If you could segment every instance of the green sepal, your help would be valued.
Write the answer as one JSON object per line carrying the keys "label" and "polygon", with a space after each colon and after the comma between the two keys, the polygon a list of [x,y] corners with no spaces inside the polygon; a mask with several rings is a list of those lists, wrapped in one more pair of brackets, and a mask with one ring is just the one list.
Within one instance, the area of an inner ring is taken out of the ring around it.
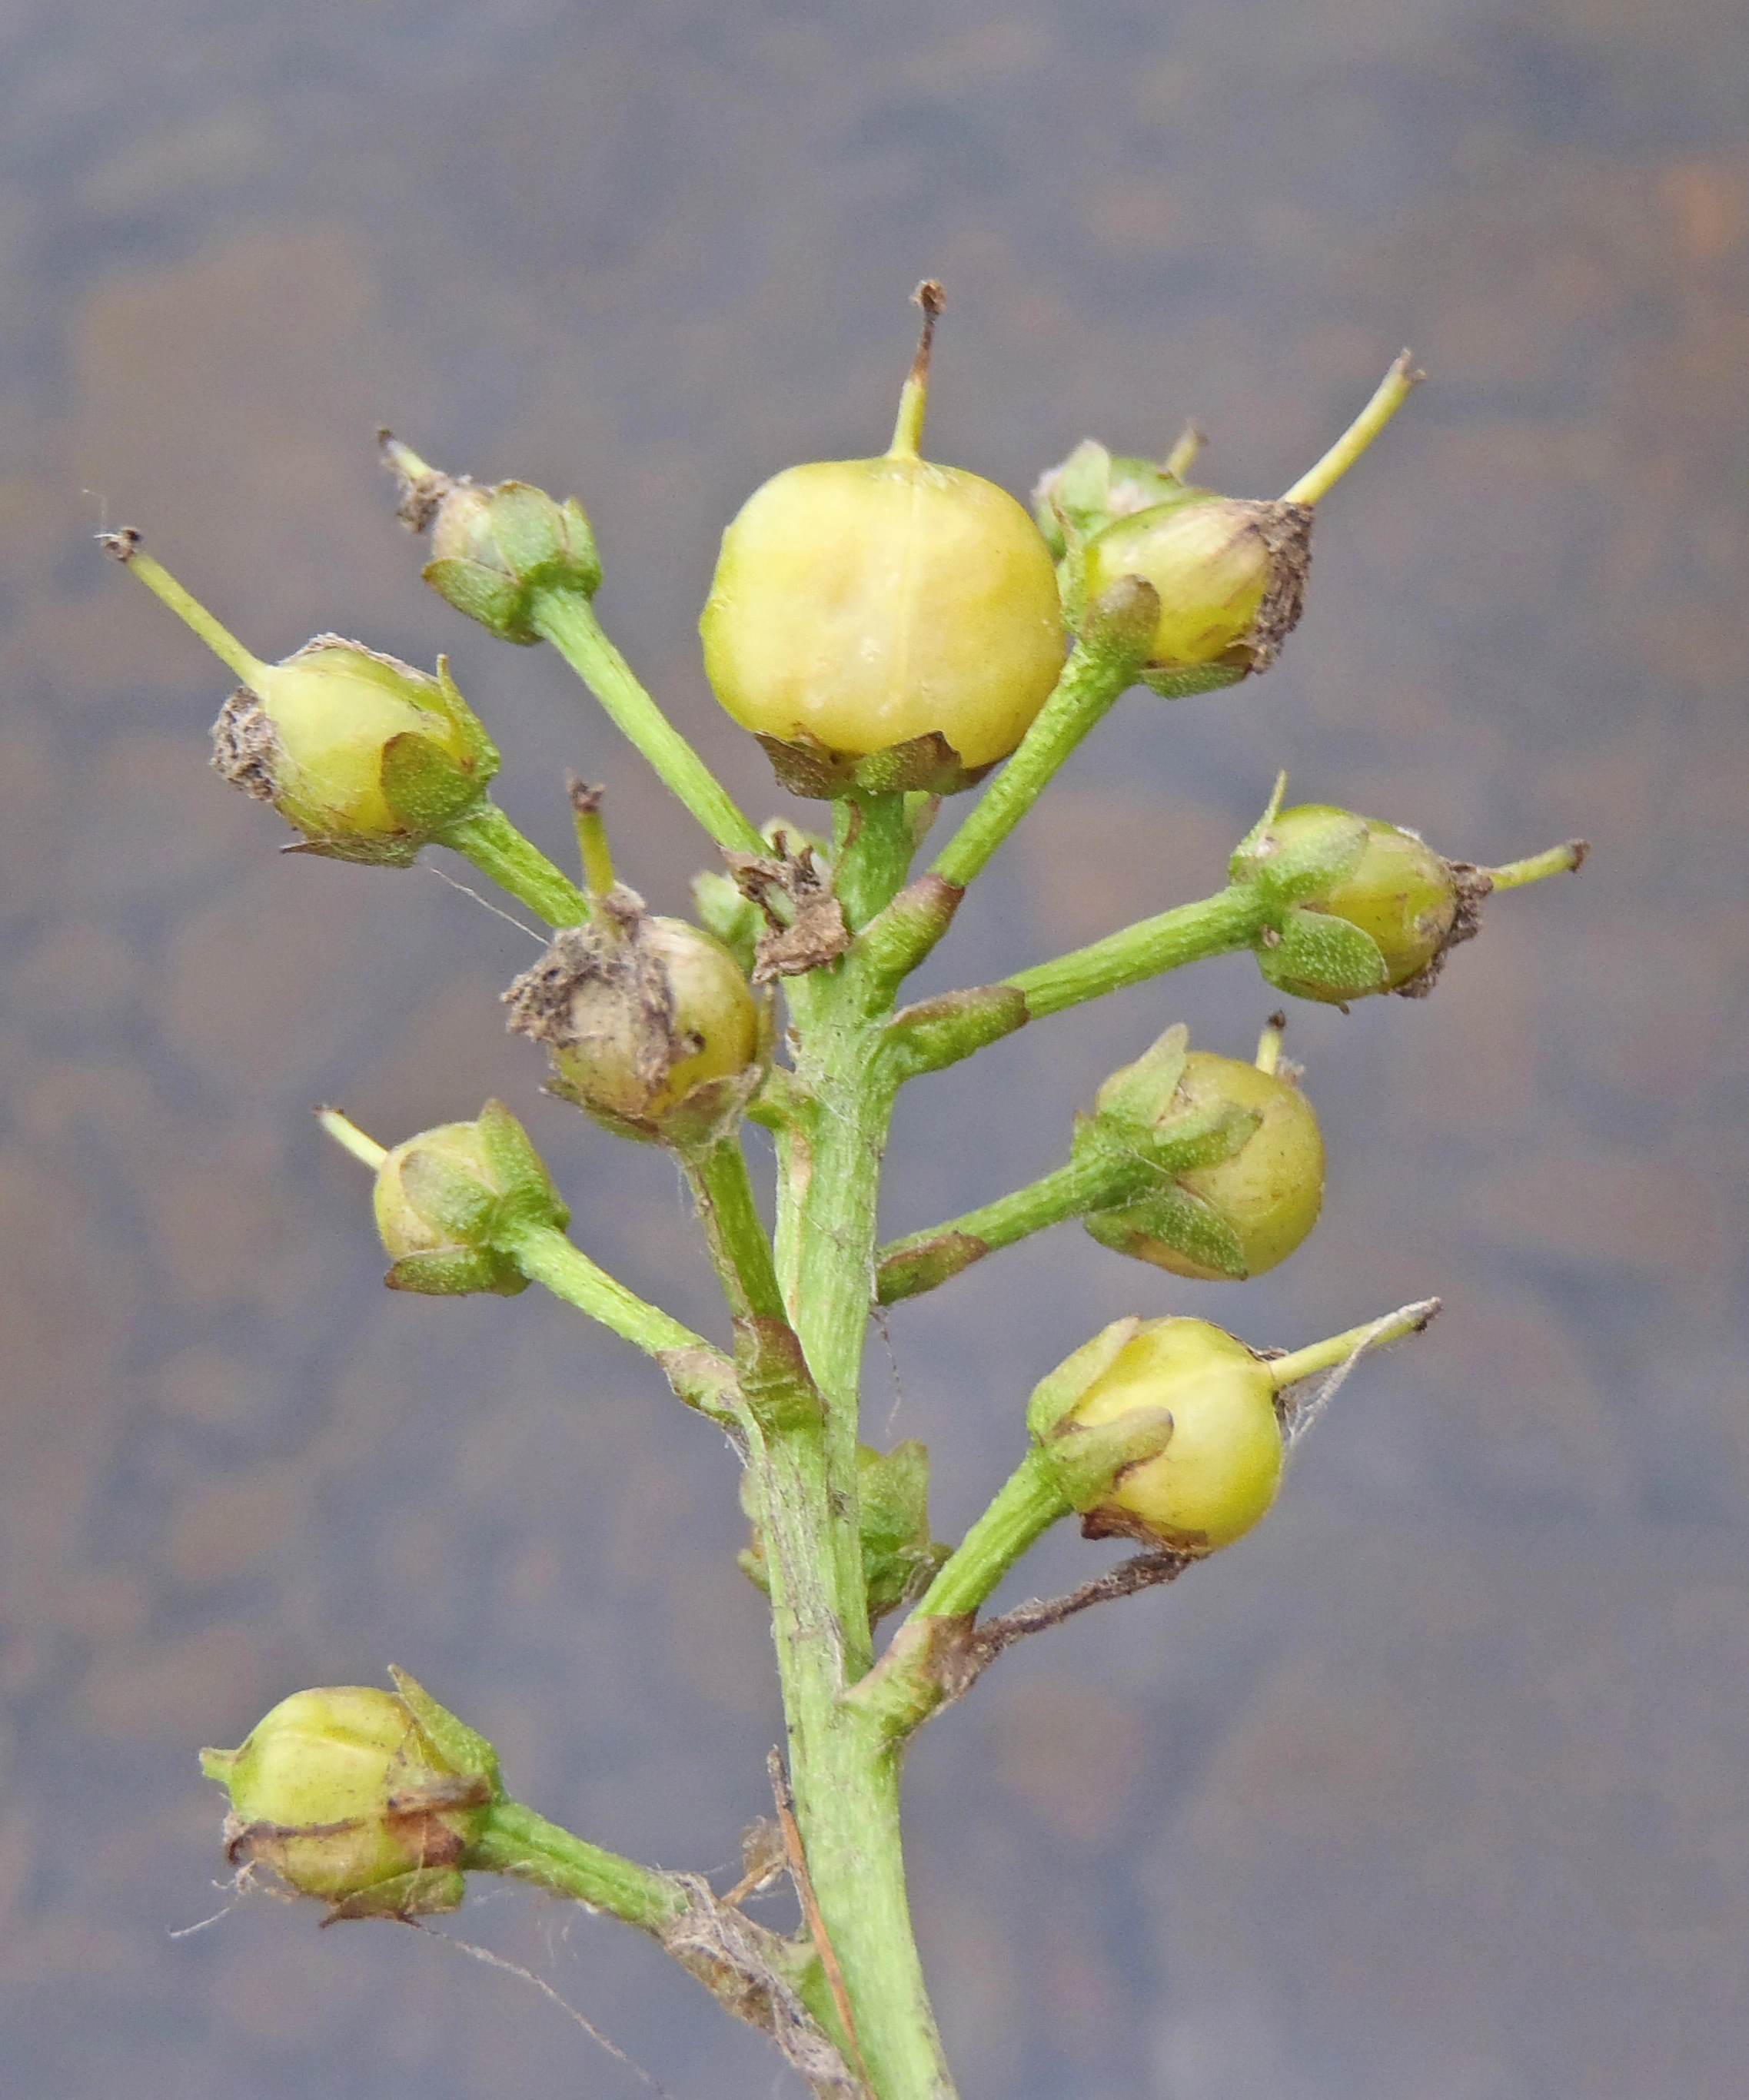
{"label": "green sepal", "polygon": [[1248,651],[1243,664],[1219,660],[1204,665],[1146,668],[1140,673],[1140,682],[1162,699],[1174,699],[1221,690],[1241,682],[1249,673],[1251,665]]}
{"label": "green sepal", "polygon": [[1039,1447],[1063,1499],[1083,1515],[1109,1498],[1120,1476],[1129,1467],[1159,1456],[1168,1445],[1175,1427],[1173,1414],[1166,1408],[1137,1408],[1113,1421],[1086,1428],[1073,1423],[1061,1424]]}
{"label": "green sepal", "polygon": [[387,1673],[401,1699],[441,1758],[457,1771],[475,1774],[488,1780],[496,1798],[504,1797],[495,1745],[431,1698],[421,1684],[407,1672],[391,1664]]}
{"label": "green sepal", "polygon": [[757,941],[766,926],[762,913],[727,873],[706,869],[692,876],[691,888],[698,922],[728,946],[747,975],[751,976],[756,964]]}
{"label": "green sepal", "polygon": [[1374,939],[1363,929],[1332,914],[1294,907],[1285,912],[1277,929],[1280,938],[1274,944],[1260,945],[1257,951],[1260,970],[1270,985],[1292,995],[1302,995],[1305,986],[1314,986],[1325,999],[1340,1003],[1384,990],[1389,974],[1384,955]]}
{"label": "green sepal", "polygon": [[540,638],[529,620],[525,593],[515,580],[484,564],[465,558],[450,557],[428,562],[422,571],[422,579],[453,607],[501,638],[521,646],[533,646]]}
{"label": "green sepal", "polygon": [[1111,1074],[1100,1086],[1095,1096],[1095,1118],[1106,1118],[1120,1123],[1152,1128],[1168,1108],[1188,1059],[1189,1030],[1181,1022],[1165,1030],[1141,1057]]}
{"label": "green sepal", "polygon": [[1111,1323],[1080,1346],[1036,1386],[1028,1399],[1026,1420],[1033,1439],[1041,1444],[1052,1435],[1062,1418],[1093,1382],[1108,1370],[1123,1348],[1133,1339],[1142,1324],[1137,1316],[1128,1316]]}
{"label": "green sepal", "polygon": [[854,793],[913,792],[939,796],[959,792],[982,780],[995,763],[968,768],[947,739],[937,730],[866,753],[837,752],[806,733],[788,739],[757,732],[755,738],[769,758],[780,785],[790,792],[808,799],[838,799]]}
{"label": "green sepal", "polygon": [[400,1186],[414,1211],[435,1233],[440,1233],[455,1243],[471,1247],[481,1246],[489,1237],[489,1228],[500,1201],[496,1189],[433,1147],[416,1143],[402,1158],[400,1170]]}
{"label": "green sepal", "polygon": [[465,815],[484,798],[484,783],[442,745],[417,731],[408,730],[388,739],[382,748],[380,777],[385,797],[395,817],[412,831],[429,836]]}
{"label": "green sepal", "polygon": [[1236,849],[1229,865],[1231,881],[1256,884],[1273,902],[1285,906],[1323,893],[1354,873],[1363,854],[1369,834],[1366,819],[1348,812],[1332,811],[1328,818],[1286,846],[1277,848],[1270,832],[1284,784],[1283,775],[1265,816]]}
{"label": "green sepal", "polygon": [[523,1126],[501,1101],[488,1099],[477,1119],[482,1145],[501,1189],[493,1226],[548,1225],[563,1232],[570,1223],[571,1211],[554,1186],[545,1165]]}
{"label": "green sepal", "polygon": [[1254,1133],[1262,1119],[1258,1111],[1230,1104],[1213,1103],[1184,1110],[1151,1127],[1130,1124],[1106,1115],[1075,1115],[1071,1159],[1080,1159],[1096,1155],[1108,1158],[1127,1158],[1152,1168],[1163,1176],[1173,1177],[1233,1157]]}
{"label": "green sepal", "polygon": [[1139,675],[1151,653],[1160,618],[1160,598],[1152,585],[1139,576],[1123,576],[1086,607],[1076,628],[1080,645],[1093,664],[1108,673],[1116,673],[1131,682]]}
{"label": "green sepal", "polygon": [[858,1447],[860,1534],[871,1622],[912,1600],[923,1591],[951,1549],[932,1541],[928,1511],[930,1462],[926,1447],[918,1440],[905,1440],[885,1454],[863,1445]]}
{"label": "green sepal", "polygon": [[383,1278],[389,1289],[423,1295],[445,1296],[485,1293],[507,1296],[518,1295],[527,1287],[527,1279],[508,1257],[486,1248],[457,1247],[408,1255],[395,1260]]}
{"label": "green sepal", "polygon": [[492,486],[487,517],[490,536],[509,573],[527,584],[541,571],[563,558],[567,552],[564,527],[559,505],[545,491],[532,484],[511,480]]}
{"label": "green sepal", "polygon": [[492,780],[501,768],[501,754],[482,721],[468,704],[453,678],[447,655],[439,654],[435,663],[439,700],[444,712],[466,746],[466,760],[482,786]]}
{"label": "green sepal", "polygon": [[1180,1186],[1167,1185],[1130,1205],[1088,1215],[1083,1221],[1088,1233],[1102,1245],[1138,1259],[1148,1259],[1137,1243],[1152,1240],[1162,1242],[1202,1268],[1234,1280],[1243,1280],[1249,1273],[1241,1244],[1230,1225],[1211,1206]]}

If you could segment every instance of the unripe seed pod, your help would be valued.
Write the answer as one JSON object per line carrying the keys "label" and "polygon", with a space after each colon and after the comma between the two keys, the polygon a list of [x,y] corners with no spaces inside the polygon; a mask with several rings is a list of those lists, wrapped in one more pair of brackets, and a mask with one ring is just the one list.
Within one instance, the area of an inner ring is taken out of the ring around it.
{"label": "unripe seed pod", "polygon": [[1058,1424],[1057,1434],[1120,1423],[1126,1416],[1165,1409],[1172,1415],[1172,1434],[1163,1451],[1124,1470],[1106,1498],[1083,1521],[1091,1536],[1120,1533],[1150,1538],[1182,1553],[1206,1554],[1230,1542],[1253,1526],[1271,1507],[1280,1480],[1284,1454],[1271,1373],[1242,1342],[1207,1321],[1177,1317],[1146,1321],[1082,1392]]}
{"label": "unripe seed pod", "polygon": [[1323,1189],[1324,1152],[1316,1113],[1292,1077],[1212,1052],[1193,1051],[1187,1054],[1169,1107],[1180,1113],[1227,1106],[1251,1112],[1259,1121],[1241,1145],[1225,1158],[1176,1175],[1176,1188],[1201,1204],[1224,1230],[1238,1267],[1215,1267],[1199,1255],[1199,1238],[1176,1206],[1148,1201],[1088,1217],[1087,1229],[1102,1243],[1179,1275],[1205,1280],[1260,1275],[1279,1264],[1304,1241],[1318,1219]]}
{"label": "unripe seed pod", "polygon": [[1116,519],[1090,538],[1084,550],[1086,595],[1091,601],[1125,575],[1140,576],[1154,588],[1161,600],[1151,663],[1159,668],[1185,668],[1215,663],[1234,652],[1255,671],[1267,670],[1301,614],[1310,555],[1310,506],[1210,496],[1199,492]]}
{"label": "unripe seed pod", "polygon": [[492,1101],[475,1122],[444,1124],[391,1149],[378,1167],[373,1202],[379,1235],[393,1264],[386,1279],[391,1287],[430,1295],[457,1295],[481,1291],[515,1295],[525,1287],[526,1277],[495,1243],[495,1232],[509,1220],[564,1227],[569,1215],[519,1123],[500,1102]]}
{"label": "unripe seed pod", "polygon": [[338,1687],[301,1691],[272,1710],[237,1750],[203,1750],[202,1771],[230,1792],[232,1807],[226,1824],[227,1850],[234,1864],[266,1864],[294,1892],[327,1900],[339,1915],[412,1915],[457,1908],[463,1895],[460,1864],[482,1829],[493,1788],[489,1755],[470,1766],[444,1754],[403,1696],[372,1688]]}
{"label": "unripe seed pod", "polygon": [[[1366,840],[1358,863],[1347,875],[1300,900],[1304,907],[1343,920],[1370,936],[1384,959],[1385,977],[1379,990],[1402,990],[1429,973],[1454,941],[1474,930],[1473,915],[1464,913],[1464,890],[1454,868],[1411,832],[1378,819],[1367,819]],[[1285,849],[1345,814],[1322,805],[1302,805],[1279,813],[1269,826],[1268,838]],[[1276,978],[1281,990],[1332,1003],[1336,997],[1327,987]]]}
{"label": "unripe seed pod", "polygon": [[[810,463],[785,470],[756,491],[727,529],[700,627],[707,675],[724,710],[762,739],[843,762],[933,739],[965,774],[974,774],[1014,751],[1063,669],[1065,638],[1053,558],[1031,517],[1010,495],[974,474],[925,461],[917,454],[929,339],[939,288],[924,288],[927,324],[891,452],[879,459]],[[890,784],[920,788],[965,784],[950,769],[943,777],[903,777]]]}
{"label": "unripe seed pod", "polygon": [[760,1074],[762,1009],[735,955],[718,938],[680,920],[647,915],[635,893],[620,887],[597,902],[597,917],[590,925],[560,931],[543,960],[515,982],[506,994],[512,1030],[545,1044],[556,1075],[554,1088],[616,1128],[644,1137],[666,1134],[677,1114],[691,1105],[714,1120],[744,1107]]}
{"label": "unripe seed pod", "polygon": [[[496,757],[444,672],[439,679],[336,635],[322,635],[277,664],[261,664],[231,696],[214,726],[214,768],[255,799],[270,801],[316,850],[338,858],[409,861],[436,823],[453,819],[480,799],[496,767]],[[404,801],[395,788],[415,760],[420,771]]]}

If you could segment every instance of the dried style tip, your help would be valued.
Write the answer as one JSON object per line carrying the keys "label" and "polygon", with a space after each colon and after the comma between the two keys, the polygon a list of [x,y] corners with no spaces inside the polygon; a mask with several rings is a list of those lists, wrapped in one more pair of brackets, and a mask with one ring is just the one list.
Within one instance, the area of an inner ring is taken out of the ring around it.
{"label": "dried style tip", "polygon": [[705,1137],[743,1112],[762,1073],[762,1011],[734,956],[719,940],[686,922],[647,914],[636,893],[621,886],[602,898],[590,925],[561,930],[541,961],[515,980],[505,995],[510,1030],[546,1047],[555,1073],[549,1088],[625,1134],[687,1144]]}

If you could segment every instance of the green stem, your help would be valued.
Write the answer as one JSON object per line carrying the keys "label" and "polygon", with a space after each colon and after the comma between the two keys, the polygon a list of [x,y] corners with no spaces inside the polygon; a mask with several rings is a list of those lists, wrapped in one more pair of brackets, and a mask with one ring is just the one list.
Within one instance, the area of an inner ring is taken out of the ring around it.
{"label": "green stem", "polygon": [[442,832],[438,840],[466,858],[478,870],[554,928],[582,924],[591,916],[588,897],[528,839],[496,805],[488,801]]}
{"label": "green stem", "polygon": [[[845,1983],[859,2052],[877,2100],[942,2100],[952,2091],[924,1983],[909,1917],[900,1833],[896,1750],[875,1723],[843,1696],[869,1669],[872,1654],[859,1524],[856,1454],[859,1374],[872,1284],[878,1171],[896,1080],[879,1048],[890,994],[859,942],[837,965],[796,982],[796,1095],[806,1106],[784,1137],[779,1262],[792,1315],[824,1410],[822,1419],[753,1425],[749,1462],[771,1588],[774,1635],[785,1705],[789,1771],[809,1875],[833,1955]],[[841,856],[841,879],[850,896],[891,895],[902,879],[908,845],[894,826],[865,822]]]}
{"label": "green stem", "polygon": [[1054,689],[1012,757],[932,863],[933,873],[962,889],[981,871],[1072,752],[1133,682],[1146,656],[1159,604],[1149,592],[1154,614],[1139,638],[1126,624],[1115,638],[1089,623],[1089,634],[1076,644]]}
{"label": "green stem", "polygon": [[1069,1506],[1044,1454],[1036,1447],[1031,1449],[936,1575],[912,1615],[917,1618],[961,1616],[978,1609],[1017,1561],[1050,1526],[1068,1512]]}
{"label": "green stem", "polygon": [[1252,945],[1269,919],[1269,905],[1256,885],[1234,885],[1215,896],[1174,908],[1045,964],[1015,973],[1002,982],[1023,993],[1029,1017],[1038,1019],[1197,960]]}
{"label": "green stem", "polygon": [[687,1909],[687,1893],[671,1877],[588,1842],[513,1800],[493,1802],[480,1836],[470,1848],[463,1864],[468,1870],[503,1873],[612,1915],[657,1936]]}
{"label": "green stem", "polygon": [[853,933],[863,929],[889,903],[903,880],[915,846],[903,792],[855,792],[834,802],[834,888]]}
{"label": "green stem", "polygon": [[[1155,1162],[1133,1154],[1090,1151],[1028,1185],[958,1218],[887,1243],[877,1252],[877,1297],[881,1304],[894,1303],[935,1286],[983,1255],[1061,1222],[1124,1203],[1159,1180],[1162,1171]],[[928,1256],[946,1242],[946,1264],[931,1263]]]}
{"label": "green stem", "polygon": [[590,601],[575,588],[553,585],[533,592],[532,624],[594,692],[605,712],[719,846],[757,854],[766,850],[763,840],[687,741],[674,729],[602,629]]}
{"label": "green stem", "polygon": [[506,1228],[495,1243],[528,1277],[657,1360],[680,1398],[717,1419],[738,1425],[741,1416],[740,1397],[732,1364],[702,1338],[631,1291],[588,1258],[552,1225],[529,1224]]}
{"label": "green stem", "polygon": [[877,1666],[854,1689],[849,1699],[896,1752],[963,1682],[966,1643],[974,1617],[1015,1563],[1071,1507],[1043,1454],[1035,1445],[973,1526],[890,1643]]}

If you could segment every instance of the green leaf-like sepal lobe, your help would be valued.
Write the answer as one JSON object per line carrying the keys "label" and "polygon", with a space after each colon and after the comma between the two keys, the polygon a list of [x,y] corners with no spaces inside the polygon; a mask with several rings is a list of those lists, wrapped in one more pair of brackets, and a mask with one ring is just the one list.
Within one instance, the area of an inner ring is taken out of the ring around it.
{"label": "green leaf-like sepal lobe", "polygon": [[1168,1185],[1129,1206],[1090,1215],[1083,1221],[1091,1237],[1114,1251],[1145,1259],[1146,1243],[1155,1241],[1177,1251],[1205,1270],[1239,1281],[1249,1273],[1243,1250],[1232,1228],[1204,1201],[1181,1187]]}
{"label": "green leaf-like sepal lobe", "polygon": [[1270,984],[1293,993],[1305,986],[1316,986],[1323,997],[1341,1002],[1381,991],[1387,983],[1388,968],[1377,942],[1363,929],[1332,915],[1296,907],[1285,912],[1279,924],[1278,942],[1261,944],[1257,951],[1261,972]]}
{"label": "green leaf-like sepal lobe", "polygon": [[1059,1489],[1071,1507],[1083,1515],[1110,1497],[1119,1477],[1131,1467],[1160,1456],[1171,1440],[1175,1423],[1171,1411],[1164,1408],[1135,1408],[1115,1421],[1089,1427],[1073,1423],[1061,1425],[1040,1447]]}
{"label": "green leaf-like sepal lobe", "polygon": [[1142,1323],[1137,1316],[1128,1316],[1111,1323],[1078,1348],[1036,1385],[1029,1398],[1027,1413],[1028,1427],[1035,1440],[1041,1443],[1051,1436],[1063,1417],[1092,1383],[1106,1371],[1139,1330]]}

